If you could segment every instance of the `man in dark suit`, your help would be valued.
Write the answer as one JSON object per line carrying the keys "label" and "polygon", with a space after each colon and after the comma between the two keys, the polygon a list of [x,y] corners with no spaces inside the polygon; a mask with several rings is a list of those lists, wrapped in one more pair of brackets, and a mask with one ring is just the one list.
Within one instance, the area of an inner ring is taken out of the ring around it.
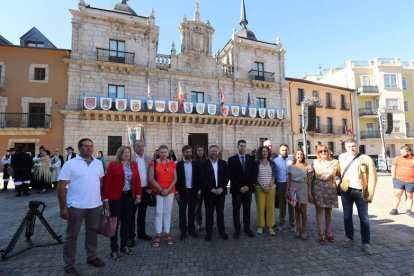
{"label": "man in dark suit", "polygon": [[206,233],[205,240],[210,241],[212,237],[212,232],[214,217],[214,210],[216,210],[217,216],[217,226],[219,234],[224,240],[228,240],[228,235],[225,233],[224,216],[225,195],[227,194],[227,188],[228,178],[227,165],[226,161],[219,159],[219,148],[216,144],[209,147],[209,159],[203,162],[201,169],[201,179],[203,192],[205,200],[206,212]]}
{"label": "man in dark suit", "polygon": [[[184,241],[187,237],[187,233],[194,238],[199,238],[199,234],[195,231],[195,210],[198,194],[200,187],[200,165],[196,161],[192,161],[192,147],[189,145],[185,145],[182,149],[184,160],[177,162],[177,167],[176,199],[177,199],[179,207],[179,224],[181,232],[180,239]],[[188,213],[186,212],[188,207]]]}
{"label": "man in dark suit", "polygon": [[244,231],[249,237],[254,237],[254,235],[250,228],[250,208],[252,200],[252,193],[254,192],[255,174],[254,160],[250,155],[246,155],[247,144],[245,140],[239,140],[237,145],[238,153],[235,155],[229,158],[228,163],[229,178],[231,183],[230,187],[230,191],[232,195],[233,219],[235,231],[233,237],[237,240],[240,236],[241,231],[240,212],[241,205],[243,205],[243,217]]}
{"label": "man in dark suit", "polygon": [[67,151],[66,162],[76,157],[76,153],[74,152],[74,148],[70,146],[65,149]]}

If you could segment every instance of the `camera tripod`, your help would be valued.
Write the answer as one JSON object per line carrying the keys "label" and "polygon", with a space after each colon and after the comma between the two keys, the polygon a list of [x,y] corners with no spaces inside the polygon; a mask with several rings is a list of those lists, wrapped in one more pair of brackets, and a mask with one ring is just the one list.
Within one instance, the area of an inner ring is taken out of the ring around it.
{"label": "camera tripod", "polygon": [[[58,236],[51,227],[43,216],[43,212],[46,206],[45,202],[37,201],[29,201],[29,209],[26,214],[17,230],[13,236],[6,249],[0,251],[2,260],[8,259],[8,254],[12,251],[25,228],[25,233],[26,241],[30,247],[15,254],[16,255],[34,247],[42,247],[40,246],[35,246],[31,240],[32,235],[33,236],[35,224],[36,217],[38,217],[49,233],[60,245],[62,242],[62,236]],[[41,206],[41,210],[39,210],[39,206]]]}

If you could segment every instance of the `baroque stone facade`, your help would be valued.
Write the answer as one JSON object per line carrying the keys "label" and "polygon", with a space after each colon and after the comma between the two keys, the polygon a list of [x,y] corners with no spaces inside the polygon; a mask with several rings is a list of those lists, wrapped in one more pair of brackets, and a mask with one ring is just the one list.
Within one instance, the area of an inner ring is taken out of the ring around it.
{"label": "baroque stone facade", "polygon": [[[201,144],[206,147],[213,144],[220,145],[224,159],[233,154],[238,140],[245,139],[251,150],[257,148],[264,139],[269,139],[275,144],[289,141],[290,131],[290,119],[288,111],[288,94],[284,72],[284,51],[280,42],[270,43],[257,40],[254,35],[246,26],[245,13],[242,8],[241,30],[233,33],[227,44],[215,55],[212,51],[212,42],[214,29],[209,22],[201,22],[197,3],[193,20],[184,17],[178,28],[181,34],[181,52],[177,54],[174,42],[169,56],[157,53],[159,38],[159,28],[156,24],[153,10],[148,17],[138,16],[123,0],[108,10],[90,7],[80,0],[78,10],[71,10],[72,18],[72,56],[64,61],[68,64],[68,102],[64,110],[65,146],[75,146],[80,137],[89,137],[94,141],[96,150],[103,150],[106,155],[114,145],[113,138],[122,136],[122,144],[128,144],[127,128],[139,125],[143,126],[148,152],[153,152],[160,144],[165,144],[179,153],[185,144]],[[171,113],[119,111],[115,110],[87,110],[83,108],[82,100],[84,96],[103,97],[118,97],[130,99],[146,99],[149,88],[153,99],[176,100],[180,87],[184,92],[185,101],[212,103],[219,104],[222,100],[218,91],[223,91],[225,104],[246,106],[248,97],[251,97],[251,105],[277,109],[284,112],[274,119],[244,116],[235,117],[218,115]]]}

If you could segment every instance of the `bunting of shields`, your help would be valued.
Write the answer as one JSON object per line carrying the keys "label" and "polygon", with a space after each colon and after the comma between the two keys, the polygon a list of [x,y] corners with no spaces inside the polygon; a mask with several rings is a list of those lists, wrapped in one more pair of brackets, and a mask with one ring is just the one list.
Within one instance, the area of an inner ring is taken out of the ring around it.
{"label": "bunting of shields", "polygon": [[150,99],[146,100],[138,99],[115,99],[108,97],[83,97],[83,105],[84,109],[91,110],[99,109],[104,110],[110,110],[113,108],[119,111],[124,111],[128,110],[134,112],[147,111],[178,113],[192,114],[194,112],[201,115],[207,114],[212,116],[219,115],[224,116],[260,118],[278,119],[280,120],[284,119],[285,113],[284,109],[261,108],[231,105],[220,105],[208,103],[199,103],[175,101],[157,100]]}

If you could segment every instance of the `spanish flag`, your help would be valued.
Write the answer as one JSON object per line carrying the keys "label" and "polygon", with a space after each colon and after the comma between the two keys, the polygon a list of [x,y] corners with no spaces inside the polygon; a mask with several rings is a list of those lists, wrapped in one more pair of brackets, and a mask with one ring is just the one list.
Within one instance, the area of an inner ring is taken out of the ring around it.
{"label": "spanish flag", "polygon": [[178,88],[178,94],[177,99],[179,102],[183,102],[185,99],[185,95],[180,82],[178,82],[179,87]]}

